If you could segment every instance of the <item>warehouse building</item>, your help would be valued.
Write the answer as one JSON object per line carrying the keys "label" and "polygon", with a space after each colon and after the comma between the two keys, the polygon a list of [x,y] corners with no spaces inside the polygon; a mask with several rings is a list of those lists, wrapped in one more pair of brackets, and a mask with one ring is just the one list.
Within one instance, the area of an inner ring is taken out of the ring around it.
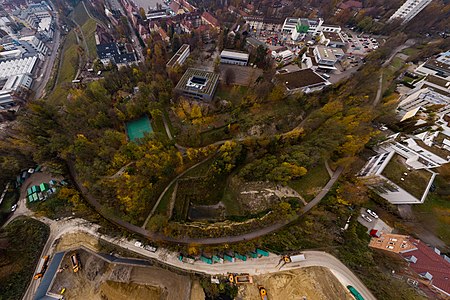
{"label": "warehouse building", "polygon": [[183,44],[180,49],[176,52],[168,62],[166,65],[166,67],[171,68],[175,67],[177,65],[182,66],[185,61],[190,54],[190,46],[187,44]]}
{"label": "warehouse building", "polygon": [[299,92],[309,93],[320,90],[331,83],[329,82],[311,69],[305,69],[301,70],[292,72],[288,72],[285,70],[280,70],[276,76],[275,74],[275,81],[279,83],[284,85],[288,93],[291,94]]}
{"label": "warehouse building", "polygon": [[183,75],[174,90],[185,97],[196,99],[197,100],[210,101],[213,99],[217,86],[219,79],[219,75],[215,73],[203,70],[189,68]]}
{"label": "warehouse building", "polygon": [[223,50],[220,55],[220,62],[224,64],[229,64],[246,66],[248,63],[249,58],[249,54],[242,52],[235,51],[229,50]]}

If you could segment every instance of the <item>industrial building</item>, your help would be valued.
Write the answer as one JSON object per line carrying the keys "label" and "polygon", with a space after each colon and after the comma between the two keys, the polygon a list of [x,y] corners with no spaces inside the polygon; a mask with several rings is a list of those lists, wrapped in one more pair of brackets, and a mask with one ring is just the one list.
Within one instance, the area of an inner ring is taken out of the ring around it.
{"label": "industrial building", "polygon": [[215,73],[203,70],[189,68],[183,75],[174,90],[185,97],[196,99],[197,100],[210,101],[213,99],[218,83],[219,79],[219,75]]}
{"label": "industrial building", "polygon": [[224,64],[229,64],[246,66],[248,63],[249,58],[249,54],[242,52],[235,51],[229,50],[223,50],[220,55],[220,62]]}
{"label": "industrial building", "polygon": [[171,68],[175,67],[177,65],[182,66],[187,58],[190,54],[190,46],[187,44],[183,44],[177,52],[172,57],[168,62],[166,65],[166,67]]}
{"label": "industrial building", "polygon": [[408,0],[390,17],[389,21],[392,21],[396,19],[401,19],[403,24],[408,22],[412,19],[429,4],[430,4],[432,0]]}

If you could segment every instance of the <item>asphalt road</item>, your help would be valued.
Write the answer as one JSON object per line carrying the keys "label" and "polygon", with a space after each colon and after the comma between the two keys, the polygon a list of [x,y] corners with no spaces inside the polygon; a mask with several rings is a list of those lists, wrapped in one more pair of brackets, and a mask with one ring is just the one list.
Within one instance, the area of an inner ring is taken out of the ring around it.
{"label": "asphalt road", "polygon": [[[233,263],[216,264],[210,265],[197,260],[194,264],[187,264],[179,261],[177,253],[171,252],[165,249],[159,249],[154,253],[134,245],[136,240],[117,239],[97,233],[99,226],[94,224],[89,223],[81,219],[67,219],[56,222],[48,219],[39,219],[50,226],[51,233],[42,253],[42,255],[52,255],[54,242],[63,235],[68,233],[83,232],[137,253],[148,258],[157,260],[165,264],[185,270],[206,274],[215,275],[219,274],[224,275],[228,273],[248,273],[252,275],[268,274],[282,271],[314,266],[318,266],[328,268],[344,286],[351,285],[355,287],[362,295],[365,299],[370,300],[376,299],[360,280],[349,269],[333,256],[325,252],[313,251],[303,251],[307,260],[297,263],[292,263],[281,266],[280,261],[281,257],[274,254],[257,259],[249,259],[246,261],[237,261]],[[32,280],[23,299],[26,300],[31,300],[41,280]]]}
{"label": "asphalt road", "polygon": [[[44,94],[44,90],[47,83],[52,73],[52,69],[56,58],[58,54],[60,45],[60,30],[56,26],[53,42],[52,41],[51,55],[46,57],[41,71],[41,75],[34,81],[35,99],[41,98]],[[56,13],[56,23],[58,23],[58,17]]]}

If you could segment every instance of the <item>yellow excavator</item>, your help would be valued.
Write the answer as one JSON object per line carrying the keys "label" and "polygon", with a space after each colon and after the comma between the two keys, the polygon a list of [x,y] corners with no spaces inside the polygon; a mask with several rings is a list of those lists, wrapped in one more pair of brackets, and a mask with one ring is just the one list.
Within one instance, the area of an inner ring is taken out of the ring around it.
{"label": "yellow excavator", "polygon": [[267,294],[267,290],[262,286],[258,286],[259,292],[262,300],[268,300]]}

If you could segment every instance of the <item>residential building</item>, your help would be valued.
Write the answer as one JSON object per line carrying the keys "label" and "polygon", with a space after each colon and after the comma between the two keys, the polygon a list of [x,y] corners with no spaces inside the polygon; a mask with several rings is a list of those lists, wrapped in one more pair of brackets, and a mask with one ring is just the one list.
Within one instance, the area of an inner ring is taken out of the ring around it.
{"label": "residential building", "polygon": [[382,232],[379,236],[372,237],[369,243],[369,247],[376,249],[387,251],[395,253],[404,253],[412,250],[416,250],[418,248],[410,241],[410,237],[405,235],[395,234]]}
{"label": "residential building", "polygon": [[432,0],[408,0],[390,17],[389,21],[392,21],[396,19],[401,19],[403,24],[408,22],[412,19],[429,4],[430,4]]}
{"label": "residential building", "polygon": [[127,65],[136,62],[137,60],[136,56],[133,49],[130,44],[107,43],[103,44],[96,45],[97,53],[99,58],[104,65],[111,63],[115,63],[119,66]]}
{"label": "residential building", "polygon": [[220,55],[220,62],[224,64],[230,64],[246,66],[248,63],[249,58],[249,54],[247,53],[237,51],[229,50],[223,50]]}
{"label": "residential building", "polygon": [[[375,156],[370,159],[360,172],[359,175],[365,182],[370,187],[383,198],[392,204],[420,204],[424,202],[426,198],[436,175],[437,174],[427,169],[413,171],[403,162],[398,162],[405,159],[398,156],[397,152],[393,150]],[[421,182],[421,186],[407,186],[413,184],[414,178]],[[393,172],[392,169],[397,167],[398,172]],[[388,167],[389,163],[392,166]],[[408,177],[408,175],[414,175]]]}
{"label": "residential building", "polygon": [[214,28],[218,29],[220,28],[220,24],[218,20],[208,12],[204,12],[201,17],[204,23],[213,27]]}
{"label": "residential building", "polygon": [[284,86],[289,94],[300,92],[309,93],[320,90],[327,85],[331,84],[325,79],[311,69],[298,70],[300,71],[289,72],[286,70],[282,70],[278,72],[275,76],[274,80]]}
{"label": "residential building", "polygon": [[183,75],[175,88],[176,92],[186,97],[196,99],[194,100],[210,101],[213,99],[218,83],[219,79],[219,75],[213,72],[202,70],[197,69],[189,68]]}
{"label": "residential building", "polygon": [[409,242],[412,243],[415,248],[408,251],[401,252],[401,256],[407,261],[409,266],[418,276],[418,280],[423,284],[429,287],[433,291],[445,297],[445,298],[450,297],[450,258],[441,254],[440,250],[436,248],[431,248],[421,241],[410,238]]}
{"label": "residential building", "polygon": [[178,50],[172,57],[168,62],[166,65],[166,67],[171,68],[176,66],[177,65],[182,66],[185,61],[189,55],[190,53],[190,46],[187,44],[183,44]]}
{"label": "residential building", "polygon": [[438,76],[444,78],[450,82],[450,49],[448,51],[441,53],[436,56],[429,59],[415,70],[415,72],[421,75],[433,75]]}

